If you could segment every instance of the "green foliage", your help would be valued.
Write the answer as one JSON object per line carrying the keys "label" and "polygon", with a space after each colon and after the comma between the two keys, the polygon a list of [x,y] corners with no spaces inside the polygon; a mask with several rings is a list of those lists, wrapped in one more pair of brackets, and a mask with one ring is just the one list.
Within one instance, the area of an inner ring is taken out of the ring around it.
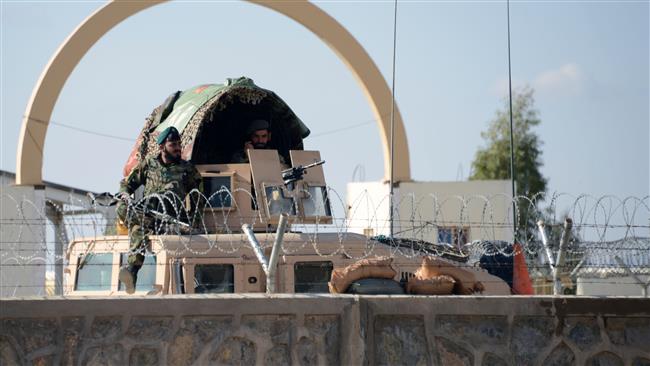
{"label": "green foliage", "polygon": [[[542,153],[541,148],[542,142],[532,129],[541,123],[538,112],[534,106],[533,89],[527,87],[513,91],[513,118],[515,185],[516,195],[529,197],[536,204],[540,197],[535,197],[538,193],[546,191],[547,181],[542,175],[540,171],[542,164],[541,157]],[[472,173],[468,179],[477,180],[510,179],[510,128],[509,105],[506,97],[502,109],[497,110],[495,117],[491,120],[487,131],[482,132],[481,136],[486,142],[486,146],[478,150],[472,163]],[[525,233],[530,236],[535,228],[535,217],[539,215],[537,209],[526,202],[519,202],[519,221],[518,226],[527,228],[519,231],[520,235]]]}
{"label": "green foliage", "polygon": [[[542,123],[534,106],[533,90],[527,87],[513,92],[513,120],[515,155],[515,178],[517,194],[532,198],[535,194],[546,191],[547,180],[542,176],[540,169],[542,165],[541,158],[541,147],[542,143],[532,128]],[[487,131],[481,133],[482,138],[486,140],[487,146],[478,150],[472,164],[473,172],[469,180],[510,179],[510,137],[509,106],[506,98],[502,109],[498,110]]]}

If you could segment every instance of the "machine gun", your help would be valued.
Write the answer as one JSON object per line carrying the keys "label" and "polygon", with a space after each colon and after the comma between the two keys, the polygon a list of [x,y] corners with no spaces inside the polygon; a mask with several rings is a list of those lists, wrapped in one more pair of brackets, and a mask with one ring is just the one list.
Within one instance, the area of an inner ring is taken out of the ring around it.
{"label": "machine gun", "polygon": [[[170,215],[151,208],[146,206],[142,200],[130,206],[136,213],[156,219],[168,225],[177,225],[181,230],[191,232],[192,226]],[[88,196],[93,204],[97,203],[98,205],[106,207],[113,206],[123,199],[120,198],[108,192],[103,193],[96,195],[89,192]],[[109,202],[102,202],[102,200],[106,200],[107,198]]]}
{"label": "machine gun", "polygon": [[288,185],[302,179],[307,169],[324,164],[325,163],[324,159],[311,164],[305,165],[306,166],[301,165],[287,169],[282,171],[282,178],[285,185]]}

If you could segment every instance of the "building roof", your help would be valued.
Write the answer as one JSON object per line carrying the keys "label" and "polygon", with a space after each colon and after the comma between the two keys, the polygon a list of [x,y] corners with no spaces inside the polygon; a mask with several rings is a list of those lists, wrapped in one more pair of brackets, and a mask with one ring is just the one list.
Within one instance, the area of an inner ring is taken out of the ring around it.
{"label": "building roof", "polygon": [[[630,273],[637,275],[650,275],[650,238],[644,237],[629,237],[613,241],[583,242],[574,242],[565,257],[565,269],[569,271],[573,270],[572,276],[587,278],[601,278],[630,276]],[[482,255],[502,254],[506,256],[512,255],[512,244],[502,241],[477,241],[471,244],[470,263],[477,262]],[[546,277],[551,273],[546,256],[541,246],[534,264],[528,267],[531,277]]]}
{"label": "building roof", "polygon": [[[63,191],[72,194],[76,194],[84,196],[90,193],[98,194],[98,193],[78,188],[72,187],[62,184],[47,181],[43,181],[43,185],[40,187],[46,187],[55,189]],[[12,185],[15,184],[15,180],[16,174],[13,172],[2,170],[0,170],[0,178],[2,178],[3,185],[4,184]]]}
{"label": "building roof", "polygon": [[650,238],[634,237],[629,237],[614,241],[606,242],[584,242],[579,244],[581,249],[584,250],[584,257],[574,272],[577,277],[585,277],[600,278],[629,276],[631,273],[637,275],[650,275]]}

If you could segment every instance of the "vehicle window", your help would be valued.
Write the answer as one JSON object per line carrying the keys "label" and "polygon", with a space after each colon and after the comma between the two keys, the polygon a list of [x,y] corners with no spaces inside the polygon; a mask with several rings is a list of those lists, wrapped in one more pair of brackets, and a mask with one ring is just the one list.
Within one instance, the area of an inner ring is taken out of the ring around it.
{"label": "vehicle window", "polygon": [[333,265],[331,261],[325,261],[321,262],[296,262],[294,265],[294,293],[329,293],[328,282],[330,281]]}
{"label": "vehicle window", "polygon": [[267,201],[268,211],[270,216],[274,216],[286,213],[291,215],[295,215],[295,207],[292,198],[283,196],[285,195],[281,187],[274,186],[265,187],[265,192]]}
{"label": "vehicle window", "polygon": [[227,208],[232,207],[232,197],[230,193],[232,192],[231,181],[231,176],[217,176],[213,177],[204,177],[203,180],[205,197],[208,197],[209,207],[214,208]]}
{"label": "vehicle window", "polygon": [[111,283],[113,264],[113,253],[89,253],[86,255],[79,255],[78,264],[75,285],[75,291],[109,291],[111,288]]}
{"label": "vehicle window", "polygon": [[[156,256],[151,254],[147,253],[144,260],[143,265],[137,274],[136,291],[149,291],[154,290],[155,281],[156,277]],[[120,266],[128,264],[128,253],[121,253]],[[124,291],[122,283],[118,281],[118,291]]]}
{"label": "vehicle window", "polygon": [[313,216],[331,216],[331,212],[327,195],[327,191],[326,187],[320,186],[309,186],[308,189],[309,196],[303,199],[302,200],[304,212],[304,215],[308,217]]}
{"label": "vehicle window", "polygon": [[199,265],[195,265],[194,272],[195,293],[234,293],[234,266],[230,264],[201,264]]}

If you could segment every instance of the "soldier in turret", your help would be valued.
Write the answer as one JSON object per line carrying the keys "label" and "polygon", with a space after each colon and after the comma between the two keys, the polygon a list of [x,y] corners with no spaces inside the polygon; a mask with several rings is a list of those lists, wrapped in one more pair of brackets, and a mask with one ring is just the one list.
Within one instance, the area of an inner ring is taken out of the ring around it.
{"label": "soldier in turret", "polygon": [[[231,163],[249,163],[247,150],[256,149],[272,149],[270,144],[272,137],[269,123],[265,120],[259,119],[251,122],[246,131],[248,140],[244,142],[244,146],[243,149],[236,151],[231,158]],[[285,160],[283,156],[278,153],[281,164],[285,164]]]}
{"label": "soldier in turret", "polygon": [[135,290],[137,279],[137,274],[144,262],[144,255],[148,242],[148,235],[157,233],[155,228],[160,228],[155,219],[144,214],[129,210],[126,203],[130,197],[140,186],[144,186],[144,197],[156,194],[162,195],[165,199],[151,199],[146,203],[153,209],[166,212],[178,218],[182,217],[187,218],[190,214],[181,209],[177,212],[178,207],[187,207],[191,210],[192,202],[197,210],[199,195],[186,206],[181,200],[187,201],[188,195],[195,189],[202,193],[202,184],[201,175],[192,163],[181,159],[181,144],[180,135],[177,129],[173,127],[168,127],[159,134],[157,141],[160,151],[157,156],[144,160],[134,168],[130,174],[120,183],[120,195],[122,200],[117,209],[118,217],[129,227],[130,241],[130,249],[128,257],[128,264],[120,268],[119,279],[124,285],[127,293],[132,294]]}

